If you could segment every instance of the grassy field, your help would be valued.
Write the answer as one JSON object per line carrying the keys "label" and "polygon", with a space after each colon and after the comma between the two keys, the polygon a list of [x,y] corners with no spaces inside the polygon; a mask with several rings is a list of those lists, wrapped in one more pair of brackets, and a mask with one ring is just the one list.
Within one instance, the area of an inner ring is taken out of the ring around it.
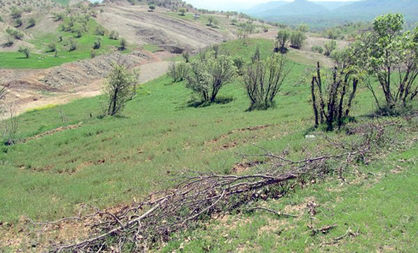
{"label": "grassy field", "polygon": [[[122,117],[100,119],[96,117],[102,113],[103,97],[84,99],[65,105],[28,112],[18,117],[19,126],[18,139],[29,141],[12,146],[1,146],[0,185],[0,221],[16,223],[22,215],[37,220],[49,220],[74,214],[81,204],[87,203],[102,208],[130,202],[154,191],[172,186],[178,182],[178,173],[197,171],[201,172],[234,173],[233,168],[242,161],[241,153],[253,154],[261,152],[254,144],[275,152],[280,152],[285,149],[297,153],[303,150],[318,150],[321,143],[304,138],[312,130],[313,122],[309,83],[305,79],[307,66],[294,62],[292,72],[276,100],[276,108],[265,111],[245,112],[249,105],[242,82],[238,79],[221,90],[220,96],[226,103],[196,108],[189,105],[191,95],[184,83],[172,84],[170,78],[163,77],[148,83],[140,88],[136,98],[128,104]],[[328,180],[296,192],[280,200],[269,201],[264,204],[279,210],[287,206],[305,205],[308,198],[320,203],[319,212],[314,221],[315,226],[338,224],[337,228],[325,236],[310,237],[306,227],[308,218],[302,209],[300,218],[283,220],[264,213],[228,216],[228,221],[214,221],[206,225],[205,229],[177,235],[177,239],[165,246],[164,251],[182,248],[189,252],[211,251],[228,252],[240,249],[257,252],[262,251],[301,251],[305,249],[315,251],[326,249],[333,251],[363,251],[388,246],[407,252],[414,248],[417,226],[414,211],[418,209],[415,193],[418,178],[414,157],[417,151],[416,145],[411,150],[385,157],[369,166],[360,166],[361,176],[354,177],[354,173],[347,172],[351,183],[342,185],[336,180]],[[256,47],[260,47],[262,58],[272,53],[273,42],[266,40],[230,41],[220,47],[233,55],[243,57],[248,62]],[[362,88],[352,109],[359,122],[370,120],[366,117],[375,110],[372,98],[366,88]],[[320,244],[344,233],[349,228],[360,232],[359,236],[345,239],[341,250],[331,246],[321,248]],[[73,127],[48,135],[35,137],[39,134],[65,126]],[[399,173],[392,173],[393,165],[399,160],[405,160]],[[329,137],[348,138],[344,132],[329,134]],[[265,126],[256,130],[247,130],[253,126]],[[288,211],[297,214],[299,209]]]}
{"label": "grassy field", "polygon": [[[98,24],[92,19],[89,20],[87,28],[88,31],[79,38],[75,38],[73,33],[58,31],[52,33],[40,34],[30,41],[35,47],[32,51],[30,58],[26,59],[20,52],[0,52],[0,68],[25,68],[32,69],[47,68],[60,65],[64,63],[90,58],[93,44],[99,37],[101,40],[101,45],[100,49],[95,50],[96,55],[107,53],[117,50],[119,44],[119,40],[112,40],[107,37],[109,36],[99,36],[94,33]],[[77,49],[70,52],[63,43],[72,37],[77,44]],[[47,46],[51,43],[55,43],[58,51],[56,58],[55,56],[55,52],[47,52]],[[63,42],[58,42],[58,36],[62,36]],[[124,51],[129,52],[129,49]]]}

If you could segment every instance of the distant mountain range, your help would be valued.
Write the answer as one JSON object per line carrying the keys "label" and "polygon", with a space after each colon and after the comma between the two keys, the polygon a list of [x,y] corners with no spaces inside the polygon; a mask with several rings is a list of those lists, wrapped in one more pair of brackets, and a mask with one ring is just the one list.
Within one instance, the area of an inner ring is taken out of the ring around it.
{"label": "distant mountain range", "polygon": [[367,0],[352,2],[319,2],[303,0],[296,0],[292,2],[281,1],[270,2],[258,5],[245,12],[249,15],[271,21],[278,21],[276,22],[299,24],[303,22],[313,24],[313,26],[322,26],[333,25],[347,22],[362,21],[369,21],[382,14],[389,13],[401,13],[405,15],[407,22],[412,23],[418,22],[418,0]]}

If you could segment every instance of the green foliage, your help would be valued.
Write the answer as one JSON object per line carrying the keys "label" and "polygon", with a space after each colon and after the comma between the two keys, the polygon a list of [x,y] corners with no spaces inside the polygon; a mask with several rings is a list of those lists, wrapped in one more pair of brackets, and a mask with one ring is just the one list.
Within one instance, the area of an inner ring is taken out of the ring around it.
{"label": "green foliage", "polygon": [[16,28],[21,27],[23,23],[22,19],[20,18],[18,18],[13,21],[13,26]]}
{"label": "green foliage", "polygon": [[24,34],[20,31],[15,29],[9,28],[7,28],[6,31],[9,35],[14,37],[16,39],[21,40],[24,36]]}
{"label": "green foliage", "polygon": [[120,114],[128,101],[131,100],[136,92],[135,86],[137,83],[137,76],[129,73],[127,69],[122,65],[117,65],[116,63],[113,69],[107,78],[106,91],[106,95],[108,99],[106,111],[106,115],[113,116]]}
{"label": "green foliage", "polygon": [[278,45],[276,50],[274,51],[279,51],[282,53],[286,53],[287,51],[286,45],[290,38],[291,34],[289,30],[287,30],[283,29],[279,31],[276,38],[277,40],[277,45]]}
{"label": "green foliage", "polygon": [[296,49],[301,49],[305,40],[306,40],[306,37],[304,33],[300,31],[293,31],[291,35],[290,42],[291,40],[291,47],[295,48]]}
{"label": "green foliage", "polygon": [[187,77],[187,87],[191,89],[194,93],[198,94],[201,100],[200,103],[206,104],[215,102],[217,95],[224,85],[232,82],[234,77],[235,77],[236,71],[233,60],[230,56],[222,55],[218,54],[217,50],[212,49],[203,53],[199,58],[192,61],[191,64],[190,73]]}
{"label": "green foliage", "polygon": [[179,11],[179,15],[184,16],[186,15],[184,14],[188,11],[184,8],[180,8]]}
{"label": "green foliage", "polygon": [[388,14],[376,18],[373,24],[373,31],[363,35],[357,43],[352,44],[351,48],[352,52],[356,57],[358,65],[365,69],[380,82],[381,89],[385,97],[385,105],[381,104],[375,94],[377,94],[369,84],[368,86],[374,95],[376,103],[380,110],[395,113],[396,115],[397,108],[407,107],[418,94],[418,86],[415,81],[418,75],[418,57],[417,28],[412,31],[403,31],[404,20],[402,14]]}
{"label": "green foliage", "polygon": [[327,56],[331,56],[332,52],[337,49],[337,44],[335,40],[331,40],[327,42],[326,42],[324,46],[324,55]]}
{"label": "green foliage", "polygon": [[98,25],[95,30],[95,34],[100,36],[104,36],[105,34],[105,30],[102,26]]}
{"label": "green foliage", "polygon": [[24,55],[26,59],[30,57],[30,49],[27,47],[20,47],[18,51],[18,52],[23,54]]}
{"label": "green foliage", "polygon": [[312,46],[311,51],[321,54],[325,51],[324,50],[321,46]]}
{"label": "green foliage", "polygon": [[149,12],[153,12],[156,8],[155,5],[149,5]]}
{"label": "green foliage", "polygon": [[36,24],[36,20],[33,18],[29,18],[27,22],[27,26],[26,27],[27,29],[30,28],[34,27]]}
{"label": "green foliage", "polygon": [[111,31],[109,35],[109,39],[114,40],[118,40],[119,39],[119,35],[118,32],[114,31]]}
{"label": "green foliage", "polygon": [[46,52],[55,52],[57,50],[56,43],[52,42],[47,45],[47,48]]}
{"label": "green foliage", "polygon": [[119,48],[117,48],[121,51],[122,51],[126,50],[127,46],[127,42],[125,38],[121,38],[119,42]]}
{"label": "green foliage", "polygon": [[94,40],[93,47],[91,48],[96,49],[100,49],[101,45],[101,39],[99,38],[97,38],[95,42]]}
{"label": "green foliage", "polygon": [[178,63],[172,63],[169,68],[168,73],[168,75],[172,78],[174,83],[179,82],[180,82],[186,79],[187,75],[189,74],[189,70],[190,66],[186,63],[182,62]]}
{"label": "green foliage", "polygon": [[20,9],[19,9],[15,6],[13,6],[10,10],[10,15],[12,19],[17,19],[22,17],[22,15],[23,11]]}
{"label": "green foliage", "polygon": [[77,49],[77,43],[73,38],[69,38],[68,43],[67,45],[68,49],[69,52],[73,51]]}

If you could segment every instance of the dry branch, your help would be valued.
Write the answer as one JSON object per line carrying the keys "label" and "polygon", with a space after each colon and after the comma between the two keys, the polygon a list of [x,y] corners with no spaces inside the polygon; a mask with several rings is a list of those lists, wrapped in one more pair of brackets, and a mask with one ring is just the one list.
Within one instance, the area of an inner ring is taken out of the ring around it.
{"label": "dry branch", "polygon": [[[363,160],[372,152],[384,134],[385,127],[378,125],[370,128],[368,132],[362,133],[363,137],[360,142],[348,144],[334,143],[336,154],[324,154],[299,160],[293,160],[281,155],[277,155],[267,152],[263,155],[274,161],[274,168],[264,173],[249,175],[219,175],[213,174],[190,177],[173,189],[152,195],[143,202],[130,205],[114,213],[104,212],[97,212],[92,227],[93,234],[87,239],[72,244],[53,246],[53,252],[83,252],[112,251],[115,247],[121,250],[130,248],[136,251],[143,251],[161,242],[169,240],[171,235],[175,232],[195,227],[198,221],[208,219],[214,215],[237,210],[246,210],[240,207],[256,200],[266,194],[272,197],[283,196],[290,185],[307,177],[314,178],[320,177],[348,162],[352,163],[356,161]],[[293,216],[264,208],[252,208],[252,210],[264,210],[280,216]],[[73,222],[83,222],[76,218]]]}

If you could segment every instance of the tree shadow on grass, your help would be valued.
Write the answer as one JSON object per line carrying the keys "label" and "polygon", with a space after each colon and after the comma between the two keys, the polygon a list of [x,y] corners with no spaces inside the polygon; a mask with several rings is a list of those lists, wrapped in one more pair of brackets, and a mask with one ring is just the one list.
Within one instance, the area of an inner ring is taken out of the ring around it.
{"label": "tree shadow on grass", "polygon": [[205,107],[209,106],[213,104],[227,104],[233,101],[235,99],[232,97],[218,97],[220,98],[216,98],[214,102],[203,101],[201,100],[196,99],[192,99],[187,102],[187,106],[190,107],[198,108],[201,107]]}

